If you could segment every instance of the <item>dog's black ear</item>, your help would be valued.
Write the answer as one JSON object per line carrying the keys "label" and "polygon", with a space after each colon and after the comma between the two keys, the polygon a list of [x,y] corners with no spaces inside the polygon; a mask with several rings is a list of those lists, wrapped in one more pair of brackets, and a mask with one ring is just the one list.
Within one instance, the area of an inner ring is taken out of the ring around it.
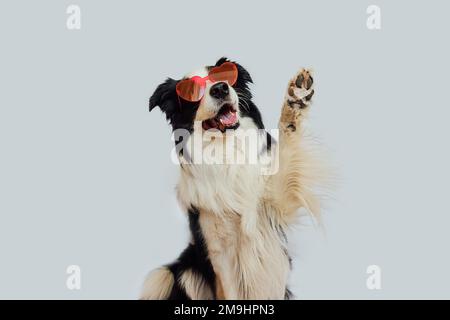
{"label": "dog's black ear", "polygon": [[244,67],[239,64],[235,62],[234,62],[238,69],[238,82],[242,82],[246,84],[249,83],[253,83],[253,81],[249,73]]}
{"label": "dog's black ear", "polygon": [[225,57],[220,58],[216,63],[215,66],[219,66],[225,62],[229,61],[229,59]]}
{"label": "dog's black ear", "polygon": [[160,106],[161,111],[166,112],[167,110],[169,100],[173,98],[176,93],[176,85],[177,81],[173,79],[168,78],[165,82],[161,83],[156,89],[152,96],[150,97],[149,104],[149,111],[152,111],[156,106]]}

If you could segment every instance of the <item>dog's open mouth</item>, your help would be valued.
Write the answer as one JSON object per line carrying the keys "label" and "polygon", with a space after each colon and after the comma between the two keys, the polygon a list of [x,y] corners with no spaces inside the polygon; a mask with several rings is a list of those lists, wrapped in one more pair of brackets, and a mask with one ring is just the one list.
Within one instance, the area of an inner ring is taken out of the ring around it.
{"label": "dog's open mouth", "polygon": [[217,129],[223,132],[227,129],[234,129],[238,123],[238,119],[236,111],[234,107],[230,104],[224,104],[221,108],[215,117],[210,119],[205,120],[201,123],[204,130],[213,129]]}

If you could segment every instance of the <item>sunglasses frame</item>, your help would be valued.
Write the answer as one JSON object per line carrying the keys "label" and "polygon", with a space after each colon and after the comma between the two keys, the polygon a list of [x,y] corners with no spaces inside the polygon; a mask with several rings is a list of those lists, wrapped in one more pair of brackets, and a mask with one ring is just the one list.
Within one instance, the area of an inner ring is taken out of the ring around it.
{"label": "sunglasses frame", "polygon": [[[207,76],[204,77],[196,76],[186,79],[179,81],[176,86],[176,92],[178,97],[189,102],[196,102],[200,101],[203,97],[205,93],[206,83],[208,80],[211,81],[211,75],[215,75],[215,71],[222,69],[225,64],[225,66],[229,65],[235,73],[235,77],[231,84],[229,81],[228,84],[232,86],[236,83],[238,76],[238,70],[236,64],[228,61],[223,63],[219,66],[214,67],[209,71]],[[181,87],[184,83],[189,82],[193,82],[197,84],[200,88],[202,92],[197,99],[186,99],[181,91],[182,91]],[[213,83],[223,81],[221,80],[217,81],[212,81]]]}

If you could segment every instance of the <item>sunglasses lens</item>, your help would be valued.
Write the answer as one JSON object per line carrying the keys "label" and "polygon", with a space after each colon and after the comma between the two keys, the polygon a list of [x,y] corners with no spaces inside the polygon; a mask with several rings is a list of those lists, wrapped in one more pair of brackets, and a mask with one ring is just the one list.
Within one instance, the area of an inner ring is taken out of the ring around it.
{"label": "sunglasses lens", "polygon": [[228,82],[229,85],[234,85],[237,80],[238,74],[237,68],[235,64],[230,62],[226,62],[221,65],[212,69],[209,74],[209,79],[213,82]]}
{"label": "sunglasses lens", "polygon": [[181,81],[177,83],[176,89],[178,96],[187,101],[195,102],[200,100],[204,94],[204,86],[202,86],[200,82],[196,81],[194,80],[196,79],[186,79]]}
{"label": "sunglasses lens", "polygon": [[[187,101],[194,102],[200,101],[205,92],[205,79],[198,76],[191,78],[182,80],[177,84],[176,89],[178,96]],[[235,84],[237,80],[238,75],[238,71],[236,65],[230,62],[226,62],[221,65],[212,69],[209,73],[208,77],[211,82],[226,82],[231,86]]]}

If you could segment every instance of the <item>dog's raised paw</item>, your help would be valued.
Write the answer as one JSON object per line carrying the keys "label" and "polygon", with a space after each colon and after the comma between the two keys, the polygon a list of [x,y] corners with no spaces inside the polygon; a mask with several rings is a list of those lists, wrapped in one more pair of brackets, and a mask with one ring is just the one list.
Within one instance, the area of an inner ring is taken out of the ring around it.
{"label": "dog's raised paw", "polygon": [[305,69],[302,69],[290,80],[287,91],[284,105],[283,106],[280,121],[280,125],[283,131],[287,133],[297,131],[300,121],[305,110],[311,103],[311,99],[314,94],[313,83],[313,79],[309,70]]}
{"label": "dog's raised paw", "polygon": [[313,83],[313,79],[311,75],[309,70],[303,69],[289,82],[289,85],[286,99],[289,106],[294,107],[298,107],[302,109],[307,107],[310,103],[311,99],[314,94]]}

